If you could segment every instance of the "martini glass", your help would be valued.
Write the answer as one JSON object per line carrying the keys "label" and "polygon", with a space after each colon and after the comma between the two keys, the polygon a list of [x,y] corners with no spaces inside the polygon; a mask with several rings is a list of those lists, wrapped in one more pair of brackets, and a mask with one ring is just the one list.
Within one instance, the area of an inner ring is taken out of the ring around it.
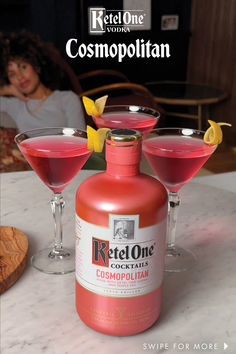
{"label": "martini glass", "polygon": [[62,240],[63,237],[61,216],[65,203],[61,193],[72,180],[90,156],[91,151],[87,149],[87,133],[81,130],[69,128],[44,128],[40,129],[36,129],[19,134],[14,138],[20,150],[28,162],[40,178],[53,193],[53,196],[50,202],[54,221],[54,244],[52,248],[47,248],[40,251],[36,254],[32,256],[31,261],[32,266],[45,273],[56,274],[65,274],[74,271],[74,251],[64,248]]}
{"label": "martini glass", "polygon": [[116,105],[112,106],[106,106],[102,115],[100,116],[93,116],[93,119],[98,129],[106,127],[111,129],[122,128],[132,129],[139,130],[145,138],[148,134],[154,127],[158,121],[160,116],[159,112],[158,112],[153,109],[145,107],[133,105]]}
{"label": "martini glass", "polygon": [[203,140],[204,132],[197,130],[181,128],[162,128],[153,130],[147,138],[143,142],[143,151],[149,163],[155,172],[159,180],[164,184],[168,191],[169,197],[168,231],[165,270],[175,272],[186,270],[190,268],[194,265],[196,258],[194,254],[186,250],[175,245],[175,241],[177,214],[180,203],[180,199],[178,192],[198,171],[213,153],[218,146],[205,144]]}

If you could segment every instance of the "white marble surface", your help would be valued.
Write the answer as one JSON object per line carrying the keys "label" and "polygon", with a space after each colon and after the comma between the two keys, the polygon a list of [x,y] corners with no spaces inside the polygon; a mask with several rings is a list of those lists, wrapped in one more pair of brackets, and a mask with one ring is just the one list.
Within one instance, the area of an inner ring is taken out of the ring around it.
{"label": "white marble surface", "polygon": [[[138,335],[130,337],[113,337],[100,334],[86,327],[80,320],[75,310],[74,301],[74,274],[59,276],[46,275],[32,268],[29,263],[20,279],[1,296],[1,354],[91,354],[119,354],[123,351],[130,354],[149,353],[225,353],[236,354],[236,279],[235,275],[236,265],[236,172],[197,178],[188,183],[181,191],[182,203],[179,215],[177,234],[178,243],[196,253],[198,261],[195,267],[190,271],[174,274],[166,273],[164,279],[163,309],[159,321],[150,329]],[[32,171],[1,174],[1,224],[17,227],[27,234],[29,241],[29,257],[38,250],[49,244],[53,234],[53,224],[49,206],[50,192]],[[74,193],[79,183],[93,172],[81,171],[64,193],[66,204],[64,218],[65,244],[73,246],[74,242]],[[206,343],[201,351],[192,347],[195,343]],[[211,343],[215,343],[216,350],[203,350]],[[157,350],[157,346],[164,342],[167,349]],[[174,349],[174,343],[184,343],[178,349]],[[223,351],[224,342],[229,346]]]}

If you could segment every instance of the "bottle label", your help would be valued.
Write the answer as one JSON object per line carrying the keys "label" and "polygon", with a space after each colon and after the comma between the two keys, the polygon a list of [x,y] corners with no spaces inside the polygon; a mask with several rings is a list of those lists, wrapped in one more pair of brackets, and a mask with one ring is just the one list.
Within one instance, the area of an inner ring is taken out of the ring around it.
{"label": "bottle label", "polygon": [[139,215],[125,215],[109,214],[109,227],[104,227],[92,224],[87,222],[76,215],[76,279],[84,288],[101,295],[116,297],[132,297],[146,294],[156,289],[162,284],[165,252],[166,219],[159,223],[151,226],[139,228]]}

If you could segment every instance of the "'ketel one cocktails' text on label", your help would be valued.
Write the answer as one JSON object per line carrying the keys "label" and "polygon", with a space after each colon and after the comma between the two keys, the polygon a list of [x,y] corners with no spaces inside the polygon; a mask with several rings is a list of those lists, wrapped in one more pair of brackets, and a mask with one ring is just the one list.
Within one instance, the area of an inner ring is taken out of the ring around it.
{"label": "'ketel one cocktails' text on label", "polygon": [[167,213],[167,194],[163,185],[153,178],[147,175],[139,173],[139,164],[141,156],[141,145],[142,137],[140,133],[134,130],[122,129],[115,129],[108,132],[106,143],[106,152],[107,168],[106,172],[99,173],[85,180],[77,190],[76,201],[76,305],[80,318],[90,327],[103,333],[114,335],[131,335],[142,331],[150,327],[157,319],[160,313],[164,262]]}

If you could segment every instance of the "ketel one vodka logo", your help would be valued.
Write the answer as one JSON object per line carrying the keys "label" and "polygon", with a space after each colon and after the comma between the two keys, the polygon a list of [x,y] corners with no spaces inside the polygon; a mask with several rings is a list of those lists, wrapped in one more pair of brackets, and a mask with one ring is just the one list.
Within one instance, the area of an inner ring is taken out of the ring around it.
{"label": "ketel one vodka logo", "polygon": [[135,261],[147,258],[153,256],[154,252],[155,243],[148,246],[140,246],[139,244],[122,246],[116,246],[113,248],[109,248],[109,241],[105,240],[97,239],[93,237],[92,240],[92,263],[100,266],[109,267],[109,260],[116,261]]}
{"label": "ketel one vodka logo", "polygon": [[144,26],[144,24],[146,13],[142,10],[108,10],[104,8],[94,8],[90,7],[89,10],[89,33],[93,34],[101,34],[105,32],[129,32],[133,27],[138,26],[139,28]]}

